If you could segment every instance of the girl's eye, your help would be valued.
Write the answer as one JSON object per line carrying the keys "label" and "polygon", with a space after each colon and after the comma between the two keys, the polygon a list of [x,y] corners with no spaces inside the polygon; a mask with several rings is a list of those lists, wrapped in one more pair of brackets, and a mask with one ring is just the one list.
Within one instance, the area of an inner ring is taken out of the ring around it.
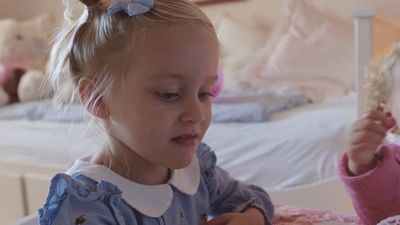
{"label": "girl's eye", "polygon": [[158,93],[159,97],[163,100],[167,101],[171,101],[176,99],[180,96],[179,95],[178,93]]}
{"label": "girl's eye", "polygon": [[203,92],[201,93],[197,96],[201,99],[206,99],[210,97],[214,97],[212,93],[210,92]]}

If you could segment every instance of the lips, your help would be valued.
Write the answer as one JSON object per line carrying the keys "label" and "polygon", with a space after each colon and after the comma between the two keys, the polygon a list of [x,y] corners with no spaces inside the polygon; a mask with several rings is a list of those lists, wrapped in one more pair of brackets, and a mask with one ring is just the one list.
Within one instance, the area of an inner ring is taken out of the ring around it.
{"label": "lips", "polygon": [[191,146],[195,145],[197,141],[198,135],[194,134],[183,134],[185,135],[178,136],[174,138],[171,139],[173,142],[179,145],[187,146]]}

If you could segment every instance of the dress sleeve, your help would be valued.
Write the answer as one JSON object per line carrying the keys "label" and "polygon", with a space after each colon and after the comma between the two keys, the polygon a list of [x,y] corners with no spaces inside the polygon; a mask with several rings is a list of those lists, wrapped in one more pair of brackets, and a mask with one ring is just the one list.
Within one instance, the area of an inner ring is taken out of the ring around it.
{"label": "dress sleeve", "polygon": [[87,224],[107,224],[124,224],[122,216],[121,218],[122,213],[118,207],[121,203],[122,192],[117,188],[109,183],[101,182],[90,185],[65,174],[57,174],[51,181],[48,197],[43,207],[38,210],[40,225],[63,224]]}
{"label": "dress sleeve", "polygon": [[274,207],[268,194],[260,187],[243,183],[230,177],[228,172],[217,166],[216,165],[216,155],[211,151],[210,147],[204,144],[201,144],[198,149],[197,154],[199,161],[202,178],[205,182],[208,189],[211,213],[214,216],[228,212],[241,212],[250,207],[258,208],[263,213],[266,224],[272,224],[274,211]]}
{"label": "dress sleeve", "polygon": [[376,224],[388,217],[393,216],[398,214],[400,209],[400,167],[397,158],[400,158],[400,147],[396,145],[391,144],[387,145],[383,145],[378,148],[377,155],[379,162],[375,168],[365,173],[358,176],[352,176],[349,171],[348,166],[348,159],[346,154],[343,155],[339,163],[339,175],[343,183],[353,202],[353,204],[363,224]]}

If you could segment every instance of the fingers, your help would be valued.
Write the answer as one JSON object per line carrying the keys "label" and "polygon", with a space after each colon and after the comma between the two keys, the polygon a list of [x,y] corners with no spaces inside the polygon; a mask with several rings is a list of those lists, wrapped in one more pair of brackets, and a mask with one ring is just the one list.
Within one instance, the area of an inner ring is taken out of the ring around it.
{"label": "fingers", "polygon": [[378,108],[377,110],[371,110],[361,118],[353,123],[350,134],[348,139],[348,143],[347,154],[349,160],[348,167],[351,173],[356,175],[361,174],[371,169],[375,166],[375,153],[377,148],[382,142],[385,137],[387,132],[391,129],[397,126],[397,123],[391,112],[382,108]]}
{"label": "fingers", "polygon": [[353,124],[352,128],[354,132],[367,129],[373,131],[381,133],[385,133],[390,129],[394,127],[397,123],[395,119],[389,111],[385,112],[384,112],[377,110],[371,110],[360,119]]}
{"label": "fingers", "polygon": [[364,143],[368,143],[372,145],[379,145],[386,135],[386,132],[398,125],[396,121],[389,111],[385,112],[378,110],[372,110],[366,114],[360,119],[353,123],[351,129],[351,134],[348,140],[349,144],[353,149],[355,145],[359,145]]}
{"label": "fingers", "polygon": [[386,127],[379,123],[375,123],[377,122],[374,120],[364,119],[360,119],[362,120],[357,121],[352,125],[351,130],[354,133],[362,133],[371,132],[377,135],[384,135],[386,132]]}
{"label": "fingers", "polygon": [[[353,132],[353,134],[349,136],[349,137],[348,141],[350,145],[356,145],[367,142],[370,143],[375,143],[379,144],[385,137],[386,135],[386,131],[384,128],[380,127],[374,129],[377,129],[375,130],[361,130],[357,132]],[[370,126],[380,126],[375,124],[373,125]],[[375,131],[378,130],[380,131]]]}

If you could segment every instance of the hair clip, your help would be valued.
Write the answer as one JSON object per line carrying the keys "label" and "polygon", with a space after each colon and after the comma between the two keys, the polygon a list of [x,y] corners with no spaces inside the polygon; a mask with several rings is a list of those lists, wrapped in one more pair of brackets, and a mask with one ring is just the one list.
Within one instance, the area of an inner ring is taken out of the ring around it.
{"label": "hair clip", "polygon": [[154,4],[154,0],[118,0],[114,3],[109,6],[108,10],[107,15],[111,15],[119,11],[124,11],[130,16],[132,16],[142,14],[148,12],[152,8]]}

